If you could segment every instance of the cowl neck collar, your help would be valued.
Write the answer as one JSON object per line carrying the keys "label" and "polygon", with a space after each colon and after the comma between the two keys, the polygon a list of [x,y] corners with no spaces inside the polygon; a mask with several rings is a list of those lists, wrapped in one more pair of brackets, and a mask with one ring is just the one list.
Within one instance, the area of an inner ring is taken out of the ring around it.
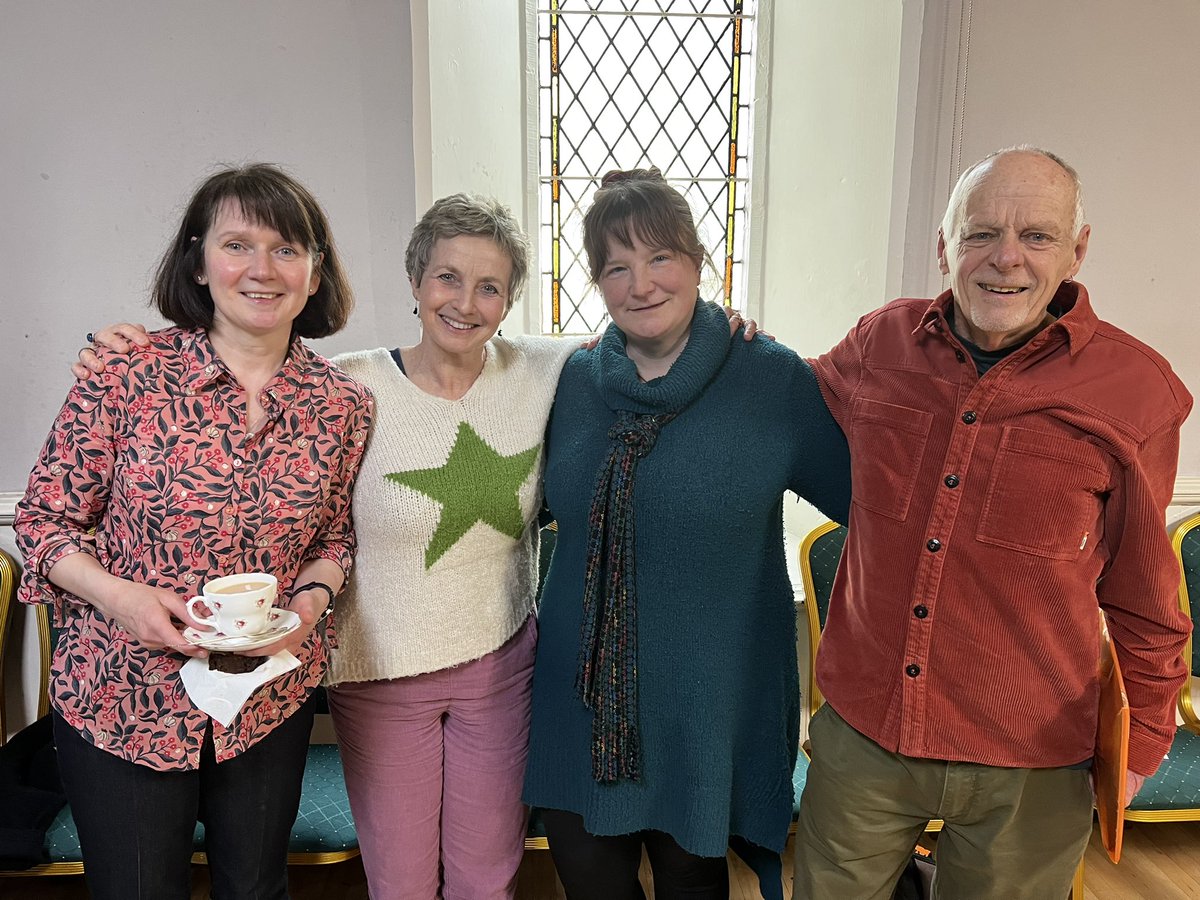
{"label": "cowl neck collar", "polygon": [[721,368],[729,352],[730,342],[728,322],[720,306],[696,301],[687,344],[666,375],[648,382],[642,382],[638,377],[636,366],[627,354],[627,336],[616,324],[610,324],[591,358],[593,379],[606,405],[614,411],[623,410],[644,414],[657,414],[680,411],[696,399]]}

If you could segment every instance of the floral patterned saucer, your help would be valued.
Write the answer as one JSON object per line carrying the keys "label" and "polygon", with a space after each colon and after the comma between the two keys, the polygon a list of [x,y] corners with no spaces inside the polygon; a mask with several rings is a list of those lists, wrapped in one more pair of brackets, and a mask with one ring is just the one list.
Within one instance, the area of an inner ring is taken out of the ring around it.
{"label": "floral patterned saucer", "polygon": [[271,622],[270,627],[265,631],[247,635],[228,635],[222,632],[204,631],[191,627],[184,628],[183,636],[189,643],[207,650],[227,652],[256,649],[270,644],[297,629],[301,624],[301,619],[294,611],[277,608],[271,611],[269,615]]}

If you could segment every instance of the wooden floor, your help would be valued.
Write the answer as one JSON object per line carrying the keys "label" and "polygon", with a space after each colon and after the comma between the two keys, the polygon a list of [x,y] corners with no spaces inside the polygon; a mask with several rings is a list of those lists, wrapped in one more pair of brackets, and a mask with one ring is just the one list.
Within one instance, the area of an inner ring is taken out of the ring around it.
{"label": "wooden floor", "polygon": [[[1086,856],[1085,900],[1200,900],[1200,822],[1161,824],[1127,823],[1123,857],[1119,866],[1112,866],[1094,834]],[[360,862],[356,860],[332,866],[292,868],[291,890],[292,900],[323,900],[334,897],[349,900],[366,900],[367,892]],[[85,900],[88,895],[81,876],[48,878],[0,878],[0,897],[10,900]],[[555,876],[549,854],[543,851],[528,851],[521,869],[517,897],[521,900],[559,900],[564,896]],[[740,861],[731,860],[731,900],[760,900],[756,879]],[[192,900],[204,900],[209,896],[206,868],[196,867]],[[790,879],[790,855],[785,861],[785,880]],[[647,878],[643,877],[649,900],[654,900]]]}

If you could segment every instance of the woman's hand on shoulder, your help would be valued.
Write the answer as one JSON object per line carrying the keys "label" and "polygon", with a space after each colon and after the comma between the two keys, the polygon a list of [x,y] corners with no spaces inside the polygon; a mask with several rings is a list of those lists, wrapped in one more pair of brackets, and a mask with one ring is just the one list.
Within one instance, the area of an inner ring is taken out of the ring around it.
{"label": "woman's hand on shoulder", "polygon": [[284,650],[288,651],[295,655],[299,655],[300,649],[316,626],[329,603],[329,595],[323,589],[310,589],[293,595],[288,608],[299,616],[302,624],[292,632],[273,643],[257,649],[244,651],[242,655],[253,656],[272,656]]}
{"label": "woman's hand on shoulder", "polygon": [[754,319],[745,317],[739,310],[732,307],[722,305],[722,310],[725,314],[729,323],[731,338],[735,335],[739,327],[744,327],[743,339],[748,342],[752,340],[756,335],[760,334],[766,339],[774,341],[775,336],[760,329]]}
{"label": "woman's hand on shoulder", "polygon": [[88,381],[94,374],[102,374],[105,370],[104,364],[95,351],[98,346],[119,353],[129,353],[134,345],[146,347],[149,343],[149,337],[144,325],[136,323],[118,323],[106,327],[94,333],[89,333],[90,343],[82,348],[78,354],[78,361],[71,365],[71,371],[78,380]]}

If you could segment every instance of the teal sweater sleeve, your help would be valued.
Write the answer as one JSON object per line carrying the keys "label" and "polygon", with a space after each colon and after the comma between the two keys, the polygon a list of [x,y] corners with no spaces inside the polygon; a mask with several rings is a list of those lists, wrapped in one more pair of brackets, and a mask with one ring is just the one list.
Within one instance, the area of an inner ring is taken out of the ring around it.
{"label": "teal sweater sleeve", "polygon": [[831,414],[822,396],[815,374],[807,361],[800,359],[796,368],[791,390],[795,405],[793,414],[796,427],[804,433],[794,463],[790,488],[832,520],[844,525],[848,523],[851,495],[851,471],[848,444],[844,433]]}

